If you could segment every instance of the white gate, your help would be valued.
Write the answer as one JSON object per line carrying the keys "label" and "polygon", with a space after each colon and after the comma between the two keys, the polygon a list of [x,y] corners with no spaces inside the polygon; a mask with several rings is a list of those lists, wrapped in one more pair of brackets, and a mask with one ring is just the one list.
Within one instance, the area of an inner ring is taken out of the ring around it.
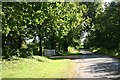
{"label": "white gate", "polygon": [[44,55],[47,56],[51,56],[55,55],[55,49],[50,49],[52,50],[48,49],[44,49]]}

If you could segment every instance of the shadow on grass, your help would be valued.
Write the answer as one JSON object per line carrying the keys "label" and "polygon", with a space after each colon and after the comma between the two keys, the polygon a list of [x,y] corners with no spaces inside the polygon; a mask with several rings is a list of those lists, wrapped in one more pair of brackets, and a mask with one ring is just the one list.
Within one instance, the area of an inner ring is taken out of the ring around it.
{"label": "shadow on grass", "polygon": [[95,59],[100,58],[108,58],[110,57],[98,54],[93,54],[95,53],[91,54],[87,54],[77,53],[68,53],[64,55],[55,56],[51,56],[47,58],[54,60],[63,59],[69,59],[73,60],[78,59],[90,59],[97,58]]}
{"label": "shadow on grass", "polygon": [[3,60],[10,61],[16,61],[20,59],[18,58],[10,58],[6,59],[2,59],[3,62]]}
{"label": "shadow on grass", "polygon": [[75,55],[79,55],[82,54],[78,52],[74,53],[66,52],[60,53],[61,56],[71,56]]}
{"label": "shadow on grass", "polygon": [[82,54],[78,52],[79,53],[75,53],[65,52],[63,53],[61,53],[57,55],[49,57],[48,58],[53,60],[64,59],[75,59],[79,58],[79,55],[83,55]]}

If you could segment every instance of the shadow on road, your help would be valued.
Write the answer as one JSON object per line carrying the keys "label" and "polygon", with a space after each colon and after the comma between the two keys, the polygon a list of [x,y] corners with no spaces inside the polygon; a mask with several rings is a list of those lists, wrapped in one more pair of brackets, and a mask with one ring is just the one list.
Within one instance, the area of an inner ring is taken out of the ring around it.
{"label": "shadow on road", "polygon": [[105,73],[107,74],[100,77],[109,78],[120,78],[120,62],[116,61],[111,62],[113,61],[109,62],[103,62],[94,64],[89,66],[90,67],[85,69],[90,69],[91,71],[91,73],[97,73],[95,74],[100,73]]}
{"label": "shadow on road", "polygon": [[92,58],[90,59],[97,58],[108,58],[108,56],[98,55],[100,54],[80,54],[78,55],[63,56],[54,56],[48,57],[53,60],[62,59],[69,59],[73,60],[78,59],[88,59]]}
{"label": "shadow on road", "polygon": [[[109,57],[107,56],[95,54],[88,51],[83,51],[85,50],[81,51],[83,54],[70,56],[54,56],[49,58],[53,60],[60,59],[70,59],[74,61],[76,61],[74,62],[78,65],[78,69],[75,71],[79,72],[77,73],[81,72],[83,73],[79,73],[82,74],[82,77],[87,78],[85,77],[88,77],[85,75],[90,75],[90,77],[95,78],[110,78],[119,79],[120,77],[120,61],[118,59]],[[80,78],[81,76],[78,74],[77,74]]]}

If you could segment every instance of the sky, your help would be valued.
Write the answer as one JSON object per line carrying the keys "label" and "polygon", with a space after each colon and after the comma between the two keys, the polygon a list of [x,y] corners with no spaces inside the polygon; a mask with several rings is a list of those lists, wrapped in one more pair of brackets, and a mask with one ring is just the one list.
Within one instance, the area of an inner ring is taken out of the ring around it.
{"label": "sky", "polygon": [[111,0],[104,0],[104,2],[111,2]]}

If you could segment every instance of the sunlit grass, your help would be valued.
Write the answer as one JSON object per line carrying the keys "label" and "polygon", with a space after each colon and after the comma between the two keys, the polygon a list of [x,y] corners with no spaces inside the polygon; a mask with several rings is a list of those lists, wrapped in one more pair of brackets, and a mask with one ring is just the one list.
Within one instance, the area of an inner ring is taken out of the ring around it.
{"label": "sunlit grass", "polygon": [[61,54],[59,55],[65,56],[69,56],[76,55],[80,55],[80,54],[79,50],[78,50],[73,47],[69,46],[68,48],[68,52],[59,53]]}
{"label": "sunlit grass", "polygon": [[35,56],[34,59],[28,59],[20,58],[17,60],[8,61],[4,60],[2,61],[3,63],[3,72],[2,77],[5,78],[65,78],[72,77],[72,76],[74,72],[73,73],[74,65],[73,67],[74,63],[69,59],[53,60],[43,57],[37,56]]}
{"label": "sunlit grass", "polygon": [[76,55],[80,55],[80,53],[78,52],[74,53],[76,52],[72,53],[68,52],[64,52],[60,54],[63,56],[69,56]]}

